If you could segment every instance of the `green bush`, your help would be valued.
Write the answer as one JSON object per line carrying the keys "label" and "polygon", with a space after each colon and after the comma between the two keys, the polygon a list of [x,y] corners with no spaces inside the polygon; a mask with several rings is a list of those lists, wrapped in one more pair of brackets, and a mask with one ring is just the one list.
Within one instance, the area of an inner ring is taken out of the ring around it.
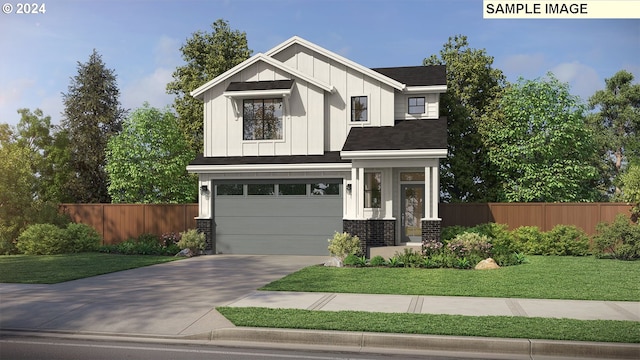
{"label": "green bush", "polygon": [[598,257],[610,257],[623,260],[631,260],[640,258],[640,225],[632,224],[626,216],[619,214],[611,224],[607,223],[599,223],[596,228],[596,234],[593,238],[594,253]]}
{"label": "green bush", "polygon": [[441,238],[442,242],[447,242],[452,239],[456,237],[456,236],[465,232],[469,229],[468,227],[457,225],[452,226],[444,227],[441,232]]}
{"label": "green bush", "polygon": [[8,255],[17,254],[18,250],[16,247],[16,241],[12,235],[14,232],[7,229],[7,227],[0,224],[0,255]]}
{"label": "green bush", "polygon": [[206,238],[204,233],[199,232],[195,229],[191,229],[181,233],[181,238],[177,245],[180,249],[190,249],[194,254],[198,254],[206,249]]}
{"label": "green bush", "polygon": [[396,251],[394,258],[396,258],[400,264],[405,267],[421,267],[423,264],[423,256],[419,253],[410,248],[404,248],[402,253]]}
{"label": "green bush", "polygon": [[512,232],[514,239],[514,241],[517,245],[519,252],[523,252],[527,254],[542,254],[543,250],[544,243],[546,242],[546,234],[539,229],[538,227],[534,226],[523,226],[516,229]]}
{"label": "green bush", "polygon": [[354,254],[351,254],[344,258],[343,265],[348,266],[361,267],[366,266],[366,257],[362,256],[358,256]]}
{"label": "green bush", "polygon": [[64,229],[61,228],[52,224],[35,224],[26,228],[19,236],[16,246],[19,251],[27,255],[47,255],[60,254],[66,252],[67,246],[67,238]]}
{"label": "green bush", "polygon": [[583,230],[573,225],[556,225],[552,230],[546,233],[546,237],[548,246],[547,253],[542,255],[578,256],[589,255],[589,238]]}
{"label": "green bush", "polygon": [[88,225],[79,223],[69,223],[64,231],[66,239],[66,247],[65,252],[70,253],[89,252],[96,251],[99,247],[101,240],[101,238],[97,231],[92,227]]}
{"label": "green bush", "polygon": [[113,253],[125,255],[149,255],[170,256],[174,255],[180,251],[180,248],[175,244],[171,243],[167,245],[160,241],[159,237],[154,234],[143,234],[136,238],[131,238],[118,244],[112,245],[106,245],[99,248],[99,252],[109,253]]}
{"label": "green bush", "polygon": [[329,244],[328,249],[331,256],[339,257],[342,261],[349,255],[358,255],[362,253],[360,239],[356,236],[352,236],[346,232],[340,233],[336,232],[333,238],[328,240]]}
{"label": "green bush", "polygon": [[387,263],[385,259],[382,256],[378,255],[372,258],[371,257],[369,264],[372,266],[383,266],[387,265]]}

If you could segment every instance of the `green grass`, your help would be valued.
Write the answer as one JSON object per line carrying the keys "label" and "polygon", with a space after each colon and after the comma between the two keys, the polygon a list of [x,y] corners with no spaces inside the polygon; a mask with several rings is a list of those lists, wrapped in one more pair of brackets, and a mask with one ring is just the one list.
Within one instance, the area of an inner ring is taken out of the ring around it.
{"label": "green grass", "polygon": [[446,269],[387,268],[337,268],[318,266],[308,267],[265,286],[260,290],[353,293],[424,295],[498,297],[562,299],[625,301],[640,301],[640,261],[622,261],[587,257],[529,256],[526,264],[485,271]]}
{"label": "green grass", "polygon": [[28,255],[20,255],[0,256],[0,283],[50,284],[57,283],[140,267],[177,260],[177,258],[165,256],[129,255],[116,255],[97,253],[81,253],[77,254],[49,255],[32,256]]}
{"label": "green grass", "polygon": [[608,342],[640,343],[640,322],[627,321],[562,319],[492,316],[475,317],[471,316],[392,313],[377,313],[346,311],[335,312],[288,309],[246,308],[221,307],[216,309],[237,326],[279,328],[294,328],[324,330],[357,331],[420,334],[493,337]]}

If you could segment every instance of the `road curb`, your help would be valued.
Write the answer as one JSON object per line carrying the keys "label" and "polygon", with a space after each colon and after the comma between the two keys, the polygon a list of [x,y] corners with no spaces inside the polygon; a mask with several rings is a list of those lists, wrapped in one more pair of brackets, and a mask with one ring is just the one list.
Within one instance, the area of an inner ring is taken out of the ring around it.
{"label": "road curb", "polygon": [[462,352],[479,353],[527,358],[558,357],[569,357],[597,359],[640,359],[640,344],[593,342],[565,341],[479,337],[373,333],[365,332],[347,332],[314,330],[235,327],[184,337],[195,340],[256,342],[274,344],[292,344],[318,346],[349,347],[364,349],[391,349],[442,352]]}

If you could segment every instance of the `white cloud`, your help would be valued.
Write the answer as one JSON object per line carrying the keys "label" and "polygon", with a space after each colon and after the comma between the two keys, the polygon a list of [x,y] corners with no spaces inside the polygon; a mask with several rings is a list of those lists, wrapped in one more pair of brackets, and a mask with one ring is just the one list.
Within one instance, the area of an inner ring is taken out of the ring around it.
{"label": "white cloud", "polygon": [[517,78],[522,77],[528,79],[539,76],[540,71],[544,68],[545,60],[545,56],[539,52],[535,54],[517,54],[506,57],[503,64],[497,68],[502,68],[505,73],[510,78],[515,81]]}
{"label": "white cloud", "polygon": [[180,61],[180,45],[179,41],[170,37],[162,35],[158,41],[154,49],[155,59],[156,64],[167,67],[174,67],[178,65]]}
{"label": "white cloud", "polygon": [[560,64],[554,67],[550,70],[560,81],[569,83],[571,93],[579,96],[586,102],[596,91],[603,88],[604,84],[604,79],[601,79],[596,70],[589,66],[576,61]]}
{"label": "white cloud", "polygon": [[0,123],[8,123],[12,125],[17,124],[20,119],[17,110],[21,108],[27,107],[28,102],[26,98],[32,92],[36,82],[32,79],[24,78],[19,78],[10,81],[7,85],[0,86]]}
{"label": "white cloud", "polygon": [[121,101],[125,109],[134,109],[140,107],[144,102],[148,102],[152,107],[163,108],[173,102],[173,96],[166,93],[166,84],[172,80],[172,70],[164,67],[157,67],[154,72],[144,77],[132,81],[122,91]]}

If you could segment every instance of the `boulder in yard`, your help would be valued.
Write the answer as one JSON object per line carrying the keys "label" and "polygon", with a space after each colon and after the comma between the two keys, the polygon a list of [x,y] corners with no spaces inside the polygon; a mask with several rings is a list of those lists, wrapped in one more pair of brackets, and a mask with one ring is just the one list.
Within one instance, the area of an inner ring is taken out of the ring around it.
{"label": "boulder in yard", "polygon": [[324,266],[329,267],[342,267],[343,265],[343,263],[339,258],[335,257],[330,257],[324,264]]}
{"label": "boulder in yard", "polygon": [[178,257],[193,257],[195,254],[188,248],[182,250],[177,254],[174,256]]}
{"label": "boulder in yard", "polygon": [[497,269],[501,267],[491,258],[487,258],[487,259],[480,261],[475,267],[476,271],[477,270]]}

